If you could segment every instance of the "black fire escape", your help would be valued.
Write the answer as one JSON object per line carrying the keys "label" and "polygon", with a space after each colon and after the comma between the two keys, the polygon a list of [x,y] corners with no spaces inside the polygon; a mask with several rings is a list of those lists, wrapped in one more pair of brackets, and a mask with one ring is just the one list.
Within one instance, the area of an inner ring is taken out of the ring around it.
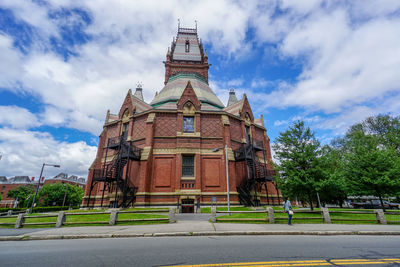
{"label": "black fire escape", "polygon": [[[255,207],[260,206],[260,201],[257,195],[257,192],[261,192],[262,187],[264,186],[266,191],[267,204],[270,205],[270,198],[268,194],[267,182],[274,182],[274,170],[267,169],[266,158],[266,152],[264,148],[263,142],[257,141],[247,138],[247,144],[243,144],[239,149],[234,151],[235,161],[244,161],[246,168],[246,174],[245,178],[241,184],[237,188],[239,199],[241,204],[247,206],[251,206]],[[262,152],[263,157],[262,162],[258,161],[257,152]],[[274,185],[276,190],[279,198],[278,190],[275,183]],[[273,204],[275,200],[271,199]]]}
{"label": "black fire escape", "polygon": [[[96,184],[103,183],[103,187],[100,206],[103,207],[104,196],[106,192],[113,193],[115,197],[113,201],[110,198],[110,207],[120,207],[125,208],[135,203],[137,187],[131,182],[129,175],[129,169],[131,161],[139,161],[140,159],[142,150],[133,145],[131,141],[126,141],[126,134],[123,133],[123,135],[108,139],[104,160],[102,168],[93,170],[92,182],[91,182],[87,205],[89,208],[92,191]],[[109,155],[110,150],[114,151],[111,161],[107,162],[107,158]],[[93,205],[94,207],[95,200],[94,199]]]}

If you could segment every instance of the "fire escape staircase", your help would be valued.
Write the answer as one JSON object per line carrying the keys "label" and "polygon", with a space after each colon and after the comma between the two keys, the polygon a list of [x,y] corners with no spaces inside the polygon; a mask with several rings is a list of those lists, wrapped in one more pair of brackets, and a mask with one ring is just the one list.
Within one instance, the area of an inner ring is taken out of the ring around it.
{"label": "fire escape staircase", "polygon": [[257,152],[262,151],[263,153],[263,161],[266,162],[265,157],[265,151],[262,142],[256,141],[250,139],[247,144],[242,145],[242,147],[234,151],[235,161],[244,161],[246,168],[246,176],[242,183],[237,187],[237,189],[239,200],[242,205],[255,207],[260,205],[260,201],[257,195],[257,191],[260,191],[260,186],[264,185],[265,187],[267,181],[274,181],[273,177],[274,173],[273,170],[268,170],[265,164],[258,161]]}
{"label": "fire escape staircase", "polygon": [[[104,161],[102,168],[94,170],[92,180],[88,202],[88,207],[90,204],[90,199],[92,191],[95,185],[99,183],[103,183],[103,188],[101,200],[101,206],[103,206],[104,197],[105,191],[115,194],[114,207],[120,207],[124,208],[129,206],[135,202],[136,198],[137,187],[132,183],[128,172],[130,163],[132,160],[139,161],[141,156],[141,150],[135,146],[129,141],[126,141],[126,135],[122,135],[117,137],[108,139]],[[110,162],[107,162],[107,157],[109,153],[109,149],[115,151]]]}

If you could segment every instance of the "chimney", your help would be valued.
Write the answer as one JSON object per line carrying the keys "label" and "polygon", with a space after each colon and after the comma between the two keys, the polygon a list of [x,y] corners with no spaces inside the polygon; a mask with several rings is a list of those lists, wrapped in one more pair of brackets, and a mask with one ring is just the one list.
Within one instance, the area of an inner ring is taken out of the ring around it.
{"label": "chimney", "polygon": [[135,90],[134,96],[139,99],[143,101],[144,101],[142,91],[142,85],[141,83],[137,83],[136,92]]}
{"label": "chimney", "polygon": [[238,100],[235,94],[235,93],[234,89],[230,89],[229,94],[229,98],[227,106],[230,106],[238,102]]}
{"label": "chimney", "polygon": [[33,182],[35,179],[35,177],[32,177],[31,181]]}

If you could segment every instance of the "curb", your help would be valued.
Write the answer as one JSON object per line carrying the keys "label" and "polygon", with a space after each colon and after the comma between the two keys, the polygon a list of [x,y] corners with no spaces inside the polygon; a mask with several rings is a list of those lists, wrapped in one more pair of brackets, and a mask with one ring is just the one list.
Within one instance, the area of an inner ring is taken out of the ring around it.
{"label": "curb", "polygon": [[0,236],[0,241],[20,241],[43,240],[75,239],[108,238],[124,238],[147,237],[166,237],[189,236],[235,236],[252,235],[250,236],[259,235],[303,235],[326,236],[349,235],[362,235],[377,236],[400,235],[400,231],[235,231],[215,232],[210,231],[206,232],[181,232],[159,233],[147,233],[139,234],[135,233],[129,234],[85,234],[77,235],[79,234],[71,235],[46,235],[40,236],[36,235],[12,236]]}

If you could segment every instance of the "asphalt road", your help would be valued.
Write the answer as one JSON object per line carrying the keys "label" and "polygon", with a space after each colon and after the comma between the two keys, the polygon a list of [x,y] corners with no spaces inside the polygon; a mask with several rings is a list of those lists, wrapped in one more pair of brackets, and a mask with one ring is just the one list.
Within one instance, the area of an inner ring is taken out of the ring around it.
{"label": "asphalt road", "polygon": [[[200,264],[253,262],[281,261],[328,260],[328,264],[320,264],[327,266],[332,259],[387,259],[400,258],[400,236],[227,236],[225,237],[181,237],[97,239],[57,240],[0,242],[0,266],[138,266],[162,266]],[[383,264],[368,264],[368,266],[400,266],[400,259],[399,263]],[[332,266],[348,266],[341,264],[332,264]],[[361,266],[353,263],[349,266]],[[249,263],[245,266],[256,266]],[[307,262],[301,266],[308,266]],[[284,266],[276,263],[275,266]]]}

